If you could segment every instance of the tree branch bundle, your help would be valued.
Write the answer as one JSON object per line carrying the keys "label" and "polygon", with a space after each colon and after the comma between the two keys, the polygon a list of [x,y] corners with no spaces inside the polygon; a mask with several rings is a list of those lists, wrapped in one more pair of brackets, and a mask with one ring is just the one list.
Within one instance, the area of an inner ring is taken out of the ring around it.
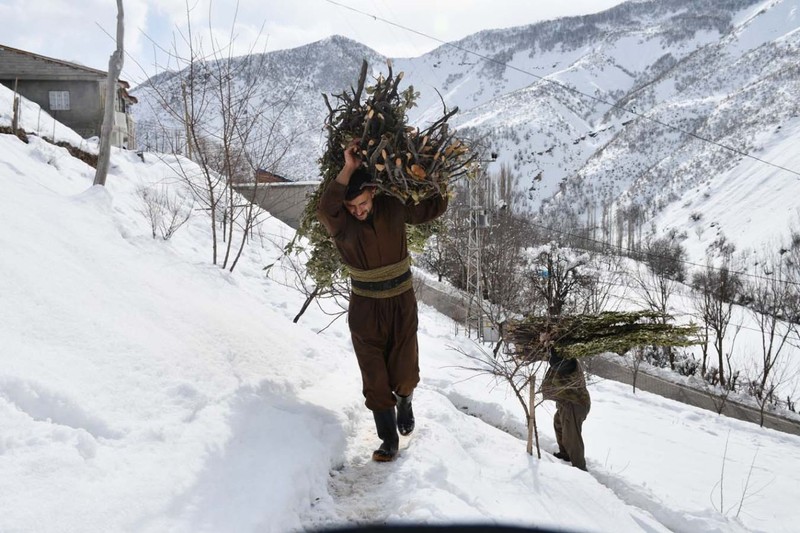
{"label": "tree branch bundle", "polygon": [[[381,193],[393,195],[404,202],[417,202],[438,194],[447,194],[449,183],[472,170],[477,156],[449,130],[448,121],[457,111],[444,109],[444,115],[423,130],[407,125],[406,111],[414,106],[418,93],[410,86],[404,90],[399,89],[402,73],[394,76],[390,64],[387,77],[379,76],[374,85],[368,86],[366,82],[368,63],[364,61],[355,87],[333,96],[322,94],[329,112],[325,124],[328,134],[326,149],[319,160],[322,183],[309,197],[297,234],[310,240],[311,250],[306,265],[309,273],[320,288],[329,288],[342,274],[342,264],[333,243],[316,217],[316,209],[323,191],[336,177],[344,164],[344,149],[354,139],[360,139],[360,149],[363,163],[373,176],[372,182]],[[417,227],[417,231],[409,231],[409,246],[414,247],[429,236],[434,224]],[[287,252],[292,252],[299,244],[296,238],[287,247]]]}
{"label": "tree branch bundle", "polygon": [[695,326],[678,326],[665,323],[672,317],[651,311],[635,312],[606,312],[595,315],[582,315],[564,316],[555,318],[530,316],[520,321],[509,322],[505,326],[505,340],[514,347],[515,356],[532,361],[547,360],[550,346],[562,357],[577,358],[607,352],[613,352],[621,355],[636,347],[647,346],[689,346],[697,343]]}
{"label": "tree branch bundle", "polygon": [[363,162],[373,177],[373,182],[382,193],[389,194],[405,202],[410,200],[415,203],[438,194],[446,194],[449,182],[467,173],[477,157],[450,129],[447,121],[458,112],[458,108],[448,111],[445,105],[443,115],[423,130],[407,125],[406,111],[415,106],[418,95],[411,86],[401,91],[399,85],[403,77],[402,71],[395,76],[389,63],[387,76],[380,75],[372,86],[365,86],[368,66],[364,60],[356,88],[334,96],[334,104],[323,94],[329,113],[325,125],[328,132],[327,149],[320,162],[324,176],[336,174],[343,165],[343,151],[352,139],[360,139],[360,149]]}

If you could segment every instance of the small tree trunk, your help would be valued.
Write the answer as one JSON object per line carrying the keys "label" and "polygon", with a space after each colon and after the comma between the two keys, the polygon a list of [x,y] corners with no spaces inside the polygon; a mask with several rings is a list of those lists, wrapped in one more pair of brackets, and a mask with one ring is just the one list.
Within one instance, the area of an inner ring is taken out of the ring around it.
{"label": "small tree trunk", "polygon": [[118,88],[118,81],[124,62],[124,21],[123,0],[117,0],[117,28],[116,43],[117,47],[110,57],[107,81],[104,114],[96,172],[93,185],[105,185],[110,161],[111,137],[114,125],[115,101]]}
{"label": "small tree trunk", "polygon": [[529,455],[533,455],[533,398],[533,393],[531,392],[529,399],[529,414],[527,422],[527,442],[526,451]]}
{"label": "small tree trunk", "polygon": [[529,392],[529,413],[528,428],[527,451],[528,455],[533,455],[533,451],[534,439],[537,453],[537,458],[541,459],[541,454],[538,436],[538,431],[535,414],[535,399],[536,381],[535,376],[532,376]]}
{"label": "small tree trunk", "polygon": [[183,109],[184,131],[186,138],[186,152],[188,160],[193,160],[192,140],[193,140],[190,129],[191,122],[189,118],[189,113],[188,108],[186,105],[187,100],[186,91],[186,84],[185,81],[181,83],[182,96],[184,104]]}
{"label": "small tree trunk", "polygon": [[643,358],[642,349],[637,347],[634,351],[634,356],[632,372],[632,390],[635,395],[636,392],[636,386],[638,375],[640,365]]}

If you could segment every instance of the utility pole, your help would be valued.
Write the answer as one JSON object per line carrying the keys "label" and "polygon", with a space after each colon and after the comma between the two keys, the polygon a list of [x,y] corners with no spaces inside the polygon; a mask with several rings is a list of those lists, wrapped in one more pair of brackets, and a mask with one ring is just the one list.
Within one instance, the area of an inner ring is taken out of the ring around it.
{"label": "utility pole", "polygon": [[[482,338],[483,332],[483,302],[481,282],[482,277],[481,268],[481,257],[482,241],[484,230],[490,227],[489,215],[491,202],[490,185],[487,174],[481,164],[478,169],[478,174],[475,178],[468,181],[469,209],[469,222],[470,226],[468,238],[467,269],[467,307],[465,317],[465,328],[467,336],[471,336],[472,327],[476,328],[478,339]],[[494,162],[497,157],[497,153],[491,153],[491,160],[478,160],[479,164]]]}

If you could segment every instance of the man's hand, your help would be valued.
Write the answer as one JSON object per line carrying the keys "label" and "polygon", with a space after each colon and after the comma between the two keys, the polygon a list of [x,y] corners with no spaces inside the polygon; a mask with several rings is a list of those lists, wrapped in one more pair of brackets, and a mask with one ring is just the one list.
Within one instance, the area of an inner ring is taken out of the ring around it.
{"label": "man's hand", "polygon": [[353,139],[343,151],[345,162],[342,168],[334,180],[342,185],[347,186],[355,170],[360,166],[362,161],[359,150],[359,145],[360,139]]}
{"label": "man's hand", "polygon": [[359,145],[360,139],[353,139],[344,150],[345,163],[344,167],[351,173],[357,168],[359,167],[362,161],[359,149]]}
{"label": "man's hand", "polygon": [[539,342],[542,346],[547,347],[548,347],[552,346],[553,342],[552,336],[551,336],[550,332],[544,331],[543,331],[539,333]]}

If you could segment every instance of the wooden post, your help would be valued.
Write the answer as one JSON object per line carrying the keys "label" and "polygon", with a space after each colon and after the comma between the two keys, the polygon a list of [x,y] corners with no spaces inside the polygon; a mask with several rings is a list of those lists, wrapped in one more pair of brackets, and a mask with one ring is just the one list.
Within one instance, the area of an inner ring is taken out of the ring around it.
{"label": "wooden post", "polygon": [[17,90],[18,79],[15,79],[14,85],[13,108],[12,128],[12,132],[16,135],[18,133],[19,123],[19,110],[20,102]]}
{"label": "wooden post", "polygon": [[531,414],[532,418],[535,441],[537,453],[537,458],[541,460],[541,452],[538,435],[538,429],[535,414],[535,400],[536,380],[535,376],[532,377],[531,390]]}
{"label": "wooden post", "polygon": [[[528,420],[528,427],[527,450],[528,455],[533,455],[533,446],[535,423],[535,402],[534,398],[535,394],[535,376],[532,376],[531,379],[529,391],[529,400],[528,411],[529,415]],[[538,448],[538,442],[537,443],[537,450]],[[536,440],[538,441],[538,435]]]}
{"label": "wooden post", "polygon": [[529,393],[529,414],[528,435],[527,454],[532,455],[534,440],[537,453],[537,458],[541,460],[541,453],[538,435],[538,431],[535,414],[535,402],[536,380],[535,374],[531,378]]}
{"label": "wooden post", "polygon": [[19,103],[20,103],[18,95],[14,94],[13,107],[12,130],[14,134],[18,134],[19,124]]}

